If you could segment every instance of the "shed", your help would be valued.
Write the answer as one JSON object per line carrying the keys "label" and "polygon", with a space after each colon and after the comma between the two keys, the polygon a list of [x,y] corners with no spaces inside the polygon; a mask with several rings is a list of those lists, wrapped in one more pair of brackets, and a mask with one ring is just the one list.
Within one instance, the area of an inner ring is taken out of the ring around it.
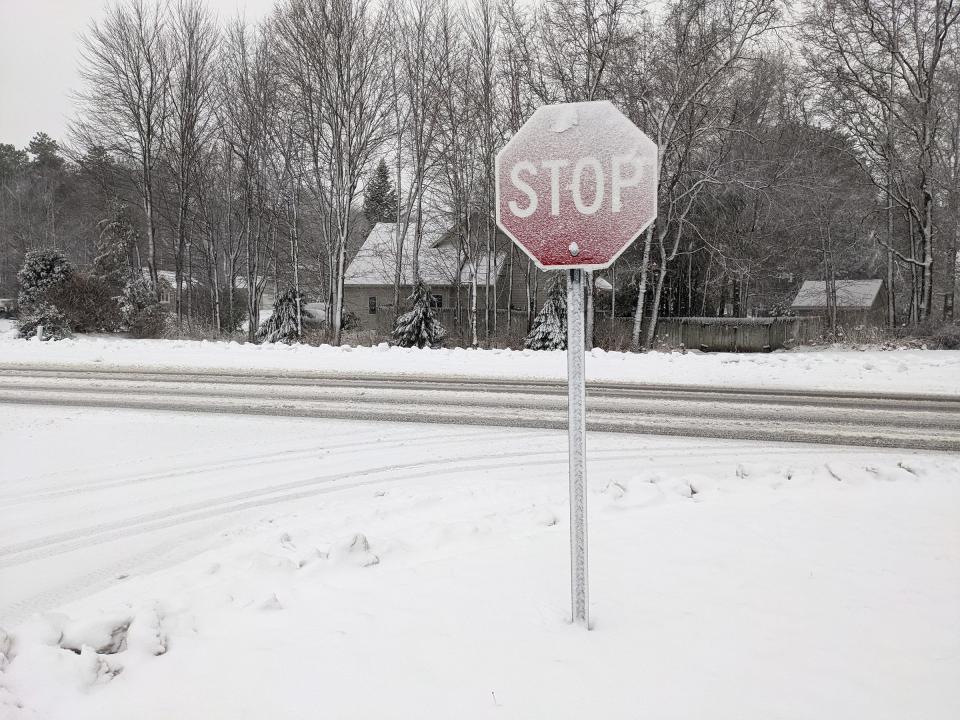
{"label": "shed", "polygon": [[[870,325],[879,326],[885,323],[887,295],[884,279],[865,279],[863,280],[836,280],[836,291],[837,323],[842,326]],[[791,304],[791,309],[797,316],[827,316],[828,312],[826,282],[822,280],[805,280]]]}

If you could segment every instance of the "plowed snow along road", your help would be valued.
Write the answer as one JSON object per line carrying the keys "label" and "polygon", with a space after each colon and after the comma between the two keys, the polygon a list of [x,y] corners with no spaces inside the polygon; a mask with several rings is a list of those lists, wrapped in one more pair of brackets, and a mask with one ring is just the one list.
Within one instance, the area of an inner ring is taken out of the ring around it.
{"label": "plowed snow along road", "polygon": [[[273,376],[255,372],[232,373],[93,370],[25,366],[0,370],[0,402],[74,406],[155,409],[345,419],[406,421],[542,428],[566,428],[566,388],[558,381],[408,377],[392,379],[374,375],[350,378],[319,373],[299,372]],[[941,450],[960,450],[960,397],[948,396],[665,386],[603,382],[589,384],[587,425],[590,430],[682,436]]]}

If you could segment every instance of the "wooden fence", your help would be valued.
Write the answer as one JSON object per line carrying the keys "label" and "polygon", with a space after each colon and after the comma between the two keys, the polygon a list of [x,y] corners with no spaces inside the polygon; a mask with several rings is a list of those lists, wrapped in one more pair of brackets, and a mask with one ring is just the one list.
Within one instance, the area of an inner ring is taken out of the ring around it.
{"label": "wooden fence", "polygon": [[730,352],[767,352],[787,346],[810,343],[820,337],[821,331],[820,317],[778,317],[774,318],[664,318],[657,323],[656,338],[658,342],[671,347],[682,347],[707,351]]}

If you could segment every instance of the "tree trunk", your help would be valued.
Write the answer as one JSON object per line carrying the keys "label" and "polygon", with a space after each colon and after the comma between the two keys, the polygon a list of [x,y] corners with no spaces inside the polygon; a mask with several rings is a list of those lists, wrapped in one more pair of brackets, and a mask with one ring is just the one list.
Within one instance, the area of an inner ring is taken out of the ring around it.
{"label": "tree trunk", "polygon": [[614,263],[611,268],[611,286],[610,321],[611,339],[613,338],[616,330],[616,264]]}
{"label": "tree trunk", "polygon": [[512,329],[512,315],[513,293],[514,259],[516,249],[511,245],[508,250],[509,255],[508,276],[508,284],[506,304],[507,308],[506,323],[507,336],[510,336]]}
{"label": "tree trunk", "polygon": [[588,270],[585,274],[585,281],[584,283],[586,295],[585,316],[585,349],[588,351],[593,349],[594,343],[594,273]]}
{"label": "tree trunk", "polygon": [[643,317],[644,303],[648,279],[648,266],[653,234],[653,225],[651,225],[644,234],[644,241],[641,265],[641,277],[638,292],[637,303],[634,314],[634,319],[631,337],[631,345],[634,350],[640,350],[640,339]]}
{"label": "tree trunk", "polygon": [[333,344],[338,347],[341,343],[342,337],[345,261],[347,240],[346,233],[346,227],[340,233],[337,251],[337,263],[335,277],[334,313],[333,324],[334,333]]}
{"label": "tree trunk", "polygon": [[655,338],[656,326],[659,315],[659,309],[660,299],[664,282],[667,275],[666,267],[664,263],[659,270],[657,281],[655,288],[651,311],[650,319],[644,337],[643,348],[649,350],[652,346]]}
{"label": "tree trunk", "polygon": [[152,192],[152,188],[148,185],[144,188],[143,197],[143,205],[146,218],[147,232],[147,263],[149,278],[153,284],[159,301],[160,294],[158,270],[157,265],[157,253]]}

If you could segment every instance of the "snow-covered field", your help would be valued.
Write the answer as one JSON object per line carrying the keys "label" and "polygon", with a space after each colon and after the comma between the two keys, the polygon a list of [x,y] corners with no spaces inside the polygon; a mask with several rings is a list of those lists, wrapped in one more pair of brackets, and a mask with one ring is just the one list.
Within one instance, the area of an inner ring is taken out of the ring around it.
{"label": "snow-covered field", "polygon": [[[330,372],[405,375],[415,374],[469,377],[564,378],[567,369],[565,352],[451,349],[426,350],[391,348],[385,344],[374,348],[354,347],[264,345],[182,340],[135,340],[114,336],[80,336],[64,341],[43,343],[16,339],[11,321],[0,321],[0,366],[19,363],[117,367]],[[810,350],[759,354],[653,352],[645,354],[610,352],[596,349],[587,356],[587,379],[646,383],[881,392],[960,394],[960,351],[897,350],[889,351]]]}
{"label": "snow-covered field", "polygon": [[[591,607],[595,626],[589,633],[569,624],[565,436],[564,432],[6,406],[0,417],[0,627],[0,717],[60,719],[421,718],[751,718],[950,719],[960,716],[960,462],[956,455],[590,434]],[[99,346],[79,340],[78,353]]]}

